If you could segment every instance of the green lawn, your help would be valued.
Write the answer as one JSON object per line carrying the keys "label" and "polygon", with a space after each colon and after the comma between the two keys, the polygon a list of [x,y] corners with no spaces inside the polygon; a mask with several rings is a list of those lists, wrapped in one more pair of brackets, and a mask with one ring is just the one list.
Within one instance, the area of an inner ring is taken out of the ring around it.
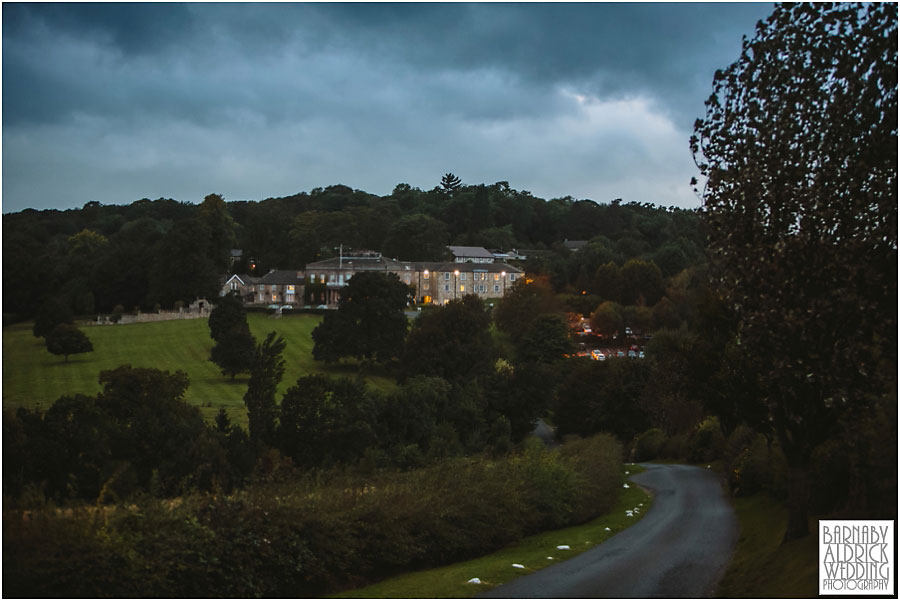
{"label": "green lawn", "polygon": [[[234,421],[247,424],[243,400],[248,376],[240,376],[232,381],[207,359],[213,344],[205,318],[150,323],[81,327],[94,344],[94,352],[70,357],[68,363],[46,350],[43,340],[33,337],[30,323],[3,327],[3,376],[2,389],[4,409],[23,406],[48,408],[59,396],[76,393],[95,394],[101,390],[97,380],[100,371],[126,364],[172,371],[181,370],[188,374],[191,383],[186,395],[187,402],[200,406],[208,419],[214,416],[220,406],[225,406]],[[299,314],[275,319],[263,314],[250,313],[247,318],[252,332],[259,342],[271,331],[277,331],[287,341],[284,355],[286,370],[279,391],[279,396],[301,376],[311,373],[327,373],[333,375],[354,375],[358,367],[352,363],[327,368],[313,360],[311,332],[321,319],[319,315]],[[384,375],[366,375],[369,383],[382,390],[390,389],[395,383]]]}
{"label": "green lawn", "polygon": [[[646,513],[652,504],[652,497],[637,485],[623,491],[612,511],[582,525],[536,534],[489,555],[443,567],[404,574],[367,587],[343,592],[334,598],[469,598],[507,582],[570,558],[598,545],[610,537],[632,525]],[[642,512],[635,518],[626,517],[625,510],[641,505]],[[639,466],[626,466],[632,475],[644,470]],[[468,583],[471,578],[479,578],[480,584]],[[567,550],[557,549],[561,545],[570,546]],[[515,568],[512,564],[519,564],[525,568]]]}

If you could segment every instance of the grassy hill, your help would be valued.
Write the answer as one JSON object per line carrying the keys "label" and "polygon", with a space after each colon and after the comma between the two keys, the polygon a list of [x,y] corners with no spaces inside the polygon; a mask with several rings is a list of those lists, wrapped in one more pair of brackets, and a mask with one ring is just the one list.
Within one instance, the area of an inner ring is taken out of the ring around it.
{"label": "grassy hill", "polygon": [[[188,374],[191,383],[185,397],[189,403],[200,406],[206,417],[211,419],[221,406],[226,406],[233,421],[247,425],[243,402],[248,376],[238,376],[233,382],[207,359],[213,344],[205,318],[149,323],[82,327],[94,345],[94,352],[70,357],[68,363],[47,351],[42,340],[31,335],[32,323],[3,327],[3,373],[2,392],[4,409],[21,407],[49,407],[59,396],[76,393],[95,394],[101,390],[97,380],[100,371],[126,364],[172,371],[181,370]],[[252,332],[259,342],[271,331],[277,331],[286,341],[284,356],[286,364],[285,376],[279,388],[279,396],[301,376],[311,373],[327,373],[333,375],[354,375],[358,367],[351,363],[328,368],[312,359],[312,331],[322,317],[310,314],[298,314],[275,319],[263,314],[248,314],[248,321]],[[373,386],[385,390],[395,385],[387,376],[374,374],[366,378]]]}

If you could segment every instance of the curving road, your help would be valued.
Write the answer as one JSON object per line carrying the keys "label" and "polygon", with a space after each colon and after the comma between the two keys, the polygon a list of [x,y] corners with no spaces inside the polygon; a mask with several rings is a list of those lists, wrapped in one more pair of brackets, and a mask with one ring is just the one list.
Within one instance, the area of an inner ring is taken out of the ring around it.
{"label": "curving road", "polygon": [[640,521],[594,548],[573,558],[500,586],[479,596],[489,598],[693,598],[712,596],[731,555],[738,536],[738,524],[715,473],[697,467],[678,465],[644,464],[646,471],[632,477],[632,481],[652,491],[654,495],[653,505]]}

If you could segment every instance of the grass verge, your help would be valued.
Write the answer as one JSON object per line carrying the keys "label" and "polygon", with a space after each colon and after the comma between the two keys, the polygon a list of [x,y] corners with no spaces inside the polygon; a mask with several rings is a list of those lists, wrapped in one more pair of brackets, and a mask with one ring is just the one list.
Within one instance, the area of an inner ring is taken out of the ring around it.
{"label": "grass verge", "polygon": [[[624,489],[617,504],[610,512],[585,524],[530,536],[513,545],[486,556],[437,568],[400,575],[366,587],[342,592],[332,598],[469,598],[500,585],[572,557],[590,549],[633,524],[649,510],[652,500],[649,494],[634,484]],[[632,475],[644,470],[639,466],[626,465],[624,469]],[[625,510],[640,507],[641,512],[634,517],[626,517]],[[479,578],[481,584],[469,584],[471,578]],[[557,549],[561,545],[569,545],[569,550]],[[525,568],[515,568],[512,564],[522,564]]]}
{"label": "grass verge", "polygon": [[717,596],[727,598],[808,598],[818,596],[817,582],[818,566],[817,524],[812,520],[810,524],[810,536],[781,545],[787,522],[787,510],[778,502],[761,493],[750,497],[733,499],[733,503],[740,523],[741,532],[734,554],[717,592]]}
{"label": "grass verge", "polygon": [[[207,419],[211,419],[223,405],[234,422],[246,425],[247,419],[243,399],[249,377],[242,375],[231,381],[208,358],[213,344],[205,318],[122,325],[94,326],[81,328],[93,342],[94,352],[70,357],[68,363],[47,351],[43,340],[32,336],[30,323],[3,327],[3,409],[22,407],[48,409],[60,396],[80,393],[92,396],[100,391],[98,381],[99,371],[116,368],[122,364],[173,371],[179,369],[187,373],[191,383],[185,395],[187,402],[199,406]],[[335,376],[354,376],[359,367],[353,362],[327,367],[313,360],[311,333],[321,319],[320,315],[300,314],[274,319],[264,314],[250,313],[247,320],[253,334],[260,342],[269,331],[276,331],[287,341],[283,356],[286,363],[285,375],[278,389],[278,398],[301,376],[313,373],[324,373]],[[366,381],[383,391],[395,386],[393,380],[380,374],[366,374]]]}

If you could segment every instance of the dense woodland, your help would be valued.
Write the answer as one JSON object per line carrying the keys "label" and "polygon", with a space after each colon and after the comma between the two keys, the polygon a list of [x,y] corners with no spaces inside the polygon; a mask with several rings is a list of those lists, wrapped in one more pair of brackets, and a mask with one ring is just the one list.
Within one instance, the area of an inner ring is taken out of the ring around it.
{"label": "dense woodland", "polygon": [[[473,245],[506,250],[533,251],[524,267],[528,273],[550,273],[556,291],[604,292],[605,282],[596,280],[598,268],[611,262],[621,268],[630,258],[654,261],[665,278],[702,259],[703,240],[696,212],[615,201],[605,204],[568,197],[546,201],[503,183],[436,188],[427,192],[400,183],[389,197],[381,197],[337,185],[285,197],[254,201],[226,201],[212,193],[200,205],[166,199],[136,201],[128,205],[86,204],[82,209],[33,211],[3,215],[4,320],[32,316],[48,299],[62,299],[74,315],[110,312],[118,305],[127,310],[171,309],[176,302],[190,303],[196,297],[213,298],[218,295],[218,277],[231,270],[229,249],[243,249],[243,261],[232,268],[237,273],[265,274],[271,269],[303,269],[308,262],[336,255],[339,247],[379,251],[402,260],[442,260],[448,244]],[[564,240],[592,240],[588,251],[573,255],[561,245]]]}

